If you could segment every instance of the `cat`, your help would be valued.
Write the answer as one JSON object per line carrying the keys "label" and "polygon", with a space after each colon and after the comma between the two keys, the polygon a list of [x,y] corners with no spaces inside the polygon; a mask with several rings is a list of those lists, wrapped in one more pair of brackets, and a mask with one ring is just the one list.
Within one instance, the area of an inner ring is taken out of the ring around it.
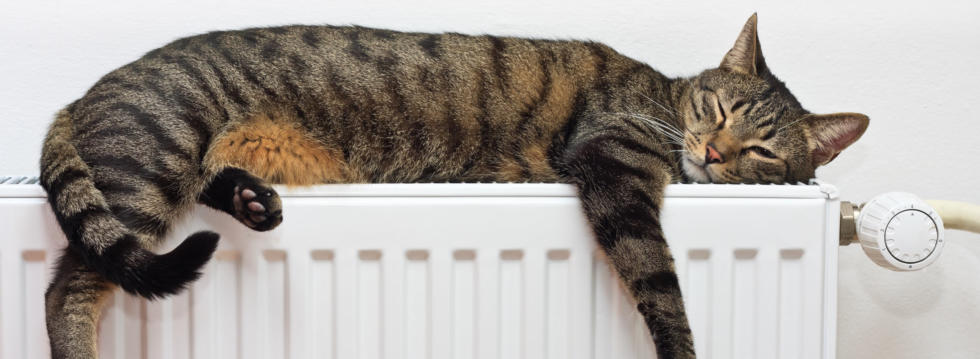
{"label": "cat", "polygon": [[858,113],[810,114],[768,69],[759,46],[754,13],[718,66],[688,78],[670,78],[599,43],[447,34],[408,33],[359,27],[289,26],[210,33],[176,40],[102,77],[84,96],[58,112],[42,147],[41,183],[68,242],[46,294],[47,329],[54,358],[95,358],[96,329],[102,300],[116,287],[150,299],[176,294],[197,278],[216,247],[219,235],[206,231],[194,233],[168,254],[149,251],[196,201],[229,214],[256,231],[273,230],[282,220],[282,205],[271,184],[301,185],[361,182],[557,182],[575,184],[587,219],[601,248],[633,298],[649,329],[660,358],[696,357],[672,258],[658,221],[665,187],[671,182],[774,183],[805,181],[863,134],[870,119]]}

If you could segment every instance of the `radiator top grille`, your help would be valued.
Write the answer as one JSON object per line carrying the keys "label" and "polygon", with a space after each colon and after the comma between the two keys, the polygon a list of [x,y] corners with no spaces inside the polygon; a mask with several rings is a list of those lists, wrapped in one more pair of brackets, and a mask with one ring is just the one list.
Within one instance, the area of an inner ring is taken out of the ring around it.
{"label": "radiator top grille", "polygon": [[[483,183],[430,183],[336,184],[307,187],[297,187],[275,186],[282,197],[460,197],[576,197],[576,190],[572,185],[555,183],[517,183],[485,182]],[[788,198],[837,198],[838,192],[834,186],[813,179],[809,184],[800,183],[792,184],[670,184],[665,192],[666,197]],[[35,176],[0,176],[0,198],[11,197],[32,197],[43,198],[45,194],[39,183],[39,178]]]}
{"label": "radiator top grille", "polygon": [[39,178],[35,176],[0,176],[0,185],[25,185],[38,184]]}
{"label": "radiator top grille", "polygon": [[[36,176],[6,176],[0,175],[0,185],[14,185],[19,184],[23,185],[38,184],[40,178]],[[414,184],[447,184],[451,183],[464,184],[559,184],[556,182],[482,182],[479,181],[475,182],[429,182],[411,183]],[[796,186],[805,186],[809,184],[801,182],[791,183],[784,183],[763,184],[761,185]],[[671,184],[682,184],[680,183],[674,182]]]}

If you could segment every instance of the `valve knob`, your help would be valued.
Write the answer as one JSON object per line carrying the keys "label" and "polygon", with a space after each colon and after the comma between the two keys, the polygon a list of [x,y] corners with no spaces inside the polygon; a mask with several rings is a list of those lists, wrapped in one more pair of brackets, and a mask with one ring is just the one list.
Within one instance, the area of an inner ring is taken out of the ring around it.
{"label": "valve knob", "polygon": [[933,208],[914,195],[902,192],[890,192],[878,196],[863,205],[856,223],[859,240],[865,253],[874,262],[888,269],[899,271],[908,271],[917,270],[929,265],[938,257],[944,246],[944,229],[942,220]]}

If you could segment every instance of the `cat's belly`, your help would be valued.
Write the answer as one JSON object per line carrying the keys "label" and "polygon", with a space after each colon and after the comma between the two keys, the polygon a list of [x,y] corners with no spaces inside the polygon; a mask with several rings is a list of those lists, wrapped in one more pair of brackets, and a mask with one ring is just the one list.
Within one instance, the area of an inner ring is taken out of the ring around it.
{"label": "cat's belly", "polygon": [[363,178],[345,162],[340,149],[332,148],[313,138],[293,122],[271,114],[259,114],[242,123],[234,125],[219,135],[213,142],[205,158],[205,167],[215,169],[227,166],[232,166],[244,169],[269,182],[294,186],[305,186],[324,183],[363,182]]}
{"label": "cat's belly", "polygon": [[[373,182],[364,165],[346,161],[342,147],[328,145],[316,139],[292,119],[273,113],[257,114],[242,123],[234,124],[217,136],[205,157],[204,166],[210,169],[218,169],[228,166],[242,168],[269,182],[294,186],[304,186],[328,183],[356,183]],[[429,173],[423,168],[418,175],[403,177],[400,182],[482,181],[515,182],[559,182],[560,178],[548,161],[548,147],[539,143],[532,143],[515,149],[520,155],[507,155],[487,160],[474,161],[475,165],[468,168],[447,168],[466,166],[453,166],[450,161]],[[370,168],[378,167],[374,163]],[[387,169],[394,172],[399,169]]]}

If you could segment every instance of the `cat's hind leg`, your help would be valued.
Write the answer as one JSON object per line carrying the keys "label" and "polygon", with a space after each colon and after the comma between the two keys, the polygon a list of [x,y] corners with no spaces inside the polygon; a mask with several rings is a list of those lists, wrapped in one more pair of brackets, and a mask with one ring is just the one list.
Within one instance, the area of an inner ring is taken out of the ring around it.
{"label": "cat's hind leg", "polygon": [[106,298],[113,292],[115,286],[84,265],[81,260],[73,251],[67,249],[57,264],[55,275],[45,294],[46,325],[50,342],[52,359],[97,358],[97,331],[100,314]]}
{"label": "cat's hind leg", "polygon": [[245,225],[257,231],[268,231],[279,225],[283,221],[281,201],[277,193],[268,183],[245,170],[233,167],[227,167],[218,172],[199,197],[200,202],[208,206],[228,213]]}

